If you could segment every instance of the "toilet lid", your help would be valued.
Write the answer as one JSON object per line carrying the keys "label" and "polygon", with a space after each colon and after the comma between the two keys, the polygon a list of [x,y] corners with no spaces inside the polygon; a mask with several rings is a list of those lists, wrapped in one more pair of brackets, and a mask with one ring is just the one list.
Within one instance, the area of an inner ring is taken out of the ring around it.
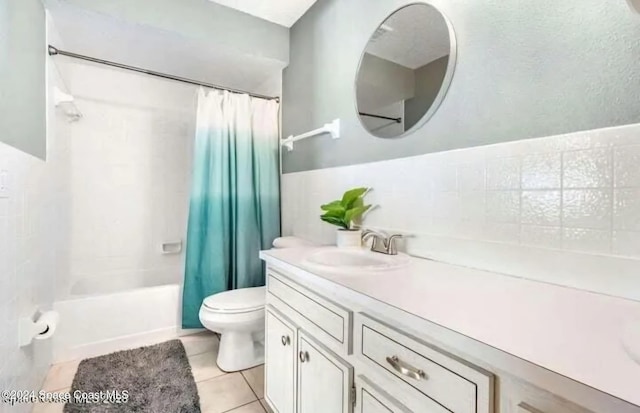
{"label": "toilet lid", "polygon": [[206,308],[216,312],[233,313],[247,312],[262,309],[265,305],[266,291],[265,287],[253,287],[251,288],[245,288],[227,291],[212,295],[204,299],[203,304]]}

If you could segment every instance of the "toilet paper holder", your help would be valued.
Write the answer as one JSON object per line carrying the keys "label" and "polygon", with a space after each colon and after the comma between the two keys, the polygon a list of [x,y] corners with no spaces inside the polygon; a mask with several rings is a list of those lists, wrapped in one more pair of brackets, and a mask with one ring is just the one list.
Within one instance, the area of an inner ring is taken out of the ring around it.
{"label": "toilet paper holder", "polygon": [[50,338],[56,330],[59,318],[59,314],[54,311],[37,311],[32,317],[25,317],[19,320],[19,342],[20,348],[31,344],[33,340],[42,340]]}

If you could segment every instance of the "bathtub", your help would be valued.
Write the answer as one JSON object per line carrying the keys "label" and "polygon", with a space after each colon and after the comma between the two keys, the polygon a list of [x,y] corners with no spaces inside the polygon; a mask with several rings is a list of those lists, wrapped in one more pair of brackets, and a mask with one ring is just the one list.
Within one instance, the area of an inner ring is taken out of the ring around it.
{"label": "bathtub", "polygon": [[54,303],[54,308],[60,315],[59,327],[53,337],[53,357],[55,363],[106,354],[111,352],[153,344],[175,338],[185,333],[179,326],[181,295],[181,286],[167,277],[157,275],[152,277],[133,277],[124,275],[82,279],[73,284],[69,297]]}

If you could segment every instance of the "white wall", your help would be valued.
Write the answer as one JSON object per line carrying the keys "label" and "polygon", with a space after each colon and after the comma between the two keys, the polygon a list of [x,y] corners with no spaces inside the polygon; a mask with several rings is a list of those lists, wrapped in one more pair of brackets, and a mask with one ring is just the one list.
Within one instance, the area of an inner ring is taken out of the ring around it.
{"label": "white wall", "polygon": [[[64,247],[67,238],[69,193],[66,185],[69,160],[69,131],[63,115],[48,104],[47,158],[46,162],[4,144],[0,143],[0,171],[7,171],[9,192],[6,196],[0,195],[0,356],[0,389],[39,389],[49,366],[51,358],[51,347],[48,341],[38,342],[29,347],[18,348],[18,318],[32,316],[36,309],[50,309],[53,302],[56,280],[66,271],[65,266],[66,259]],[[57,82],[55,69],[49,65],[49,91]],[[31,406],[24,404],[10,411],[24,412],[29,411]]]}
{"label": "white wall", "polygon": [[73,291],[73,285],[77,280],[97,277],[102,281],[114,276],[136,277],[140,286],[150,279],[178,283],[182,279],[184,254],[161,255],[162,243],[185,240],[196,105],[196,87],[116,69],[74,62],[64,62],[62,71],[83,115],[83,119],[71,125],[70,180],[71,199],[70,273],[66,285],[60,285],[58,292],[60,299]]}
{"label": "white wall", "polygon": [[283,233],[327,243],[335,242],[334,227],[321,222],[319,205],[340,197],[344,190],[357,186],[373,187],[366,201],[380,206],[366,216],[364,225],[414,235],[406,240],[406,248],[412,254],[467,266],[495,271],[640,300],[640,140],[640,124],[570,134],[342,167],[286,174],[282,178]]}
{"label": "white wall", "polygon": [[45,102],[46,88],[45,59],[46,42],[45,12],[41,0],[3,0],[0,6],[0,92],[0,141],[26,152],[44,159],[46,155],[46,108]]}

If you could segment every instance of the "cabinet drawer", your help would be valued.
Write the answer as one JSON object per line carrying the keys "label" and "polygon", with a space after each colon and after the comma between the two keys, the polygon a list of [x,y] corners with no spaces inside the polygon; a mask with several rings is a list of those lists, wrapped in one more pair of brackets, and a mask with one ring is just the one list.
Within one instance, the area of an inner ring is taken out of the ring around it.
{"label": "cabinet drawer", "polygon": [[506,394],[510,408],[509,413],[592,413],[590,410],[575,404],[558,395],[553,394],[527,383],[511,377],[503,377],[502,393]]}
{"label": "cabinet drawer", "polygon": [[278,299],[278,305],[284,305],[294,310],[299,314],[301,327],[305,328],[313,334],[334,342],[336,346],[350,352],[350,328],[352,324],[352,312],[316,294],[294,282],[281,274],[270,269],[268,273],[267,292]]}
{"label": "cabinet drawer", "polygon": [[491,413],[493,409],[493,376],[416,338],[401,332],[379,321],[360,313],[355,317],[356,345],[356,355],[369,367],[396,382],[401,381],[415,389],[417,397],[427,398],[454,413]]}
{"label": "cabinet drawer", "polygon": [[363,376],[359,376],[357,382],[357,413],[411,413],[411,411],[384,391]]}

